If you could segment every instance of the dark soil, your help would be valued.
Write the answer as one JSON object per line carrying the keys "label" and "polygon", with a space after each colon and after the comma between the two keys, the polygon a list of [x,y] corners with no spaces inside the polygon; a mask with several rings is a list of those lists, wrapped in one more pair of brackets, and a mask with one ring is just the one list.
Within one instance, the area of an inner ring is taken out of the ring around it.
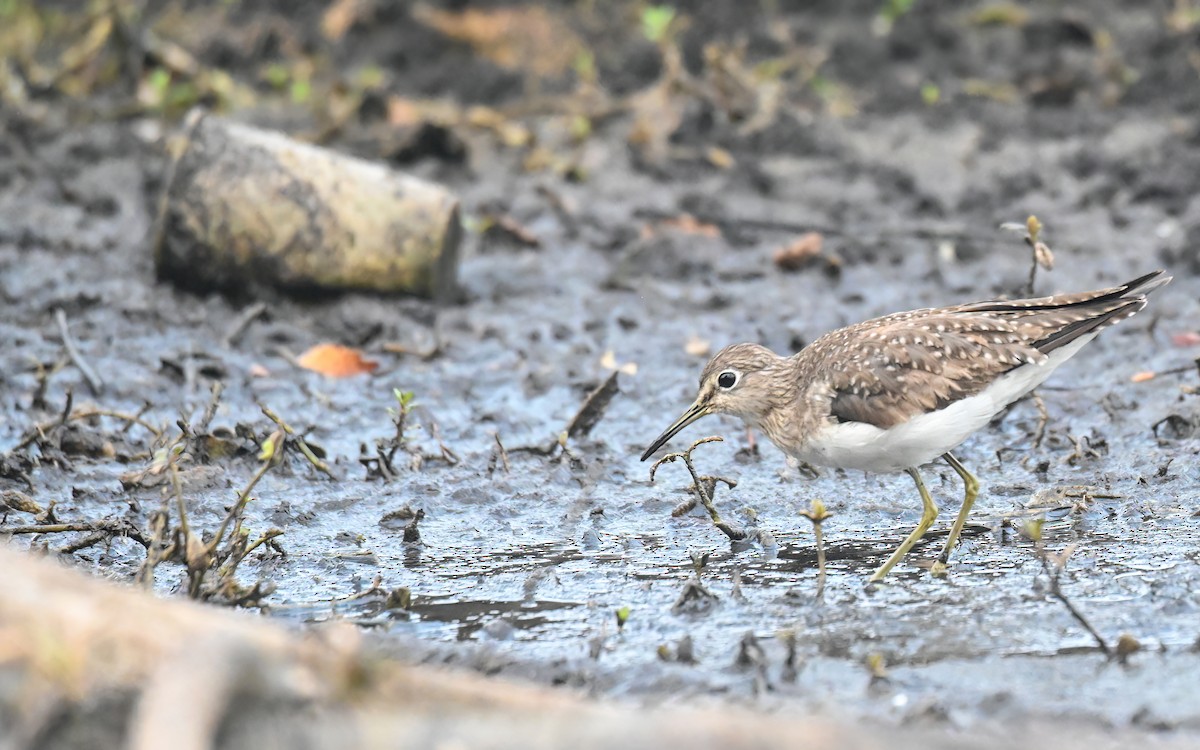
{"label": "dark soil", "polygon": [[[1013,720],[1048,719],[1200,734],[1200,428],[1195,333],[1200,327],[1200,26],[1171,28],[1171,3],[1028,4],[1024,24],[979,22],[986,4],[918,1],[884,36],[872,30],[880,2],[683,4],[682,63],[703,76],[705,42],[745,40],[751,62],[798,49],[825,53],[818,84],[797,89],[767,126],[749,132],[699,98],[685,106],[667,160],[650,159],[628,144],[629,114],[597,119],[567,175],[522,169],[527,153],[471,129],[435,130],[396,160],[459,191],[467,217],[506,214],[538,237],[540,248],[470,232],[461,271],[465,299],[442,310],[420,300],[349,295],[316,302],[277,298],[230,343],[225,336],[250,301],[189,295],[157,282],[146,242],[163,173],[162,120],[115,117],[107,93],[80,104],[45,95],[43,117],[0,110],[0,452],[14,448],[32,424],[56,418],[68,397],[166,425],[204,410],[213,380],[225,386],[213,426],[271,431],[258,405],[270,406],[327,451],[336,482],[295,459],[259,483],[246,522],[255,532],[278,526],[283,551],[252,556],[240,573],[276,584],[267,611],[297,623],[347,617],[362,622],[382,651],[645,702],[732,701],[886,725],[914,723],[1001,732]],[[1141,315],[1100,336],[1038,391],[1050,416],[1042,443],[1033,445],[1040,412],[1025,400],[964,446],[959,457],[982,478],[983,492],[945,580],[924,570],[960,501],[959,479],[941,464],[924,472],[944,511],[933,535],[875,592],[863,588],[867,576],[916,523],[921,506],[907,476],[825,471],[811,479],[760,438],[752,451],[740,422],[711,419],[684,432],[671,447],[714,433],[726,440],[695,451],[700,471],[738,480],[715,498],[727,519],[770,534],[737,553],[700,511],[672,518],[690,483],[681,465],[662,466],[653,485],[639,453],[691,401],[706,348],[752,340],[788,352],[843,324],[897,310],[1024,293],[1031,259],[1020,238],[996,228],[1035,213],[1057,262],[1037,276],[1037,294],[1105,287],[1163,266],[1176,276]],[[62,520],[125,518],[145,529],[164,488],[124,489],[119,475],[146,466],[150,434],[103,417],[78,423],[48,444],[3,455],[0,488],[22,490]],[[337,70],[370,63],[386,71],[392,93],[506,107],[571,90],[569,75],[532,92],[525,79],[414,23],[404,10],[383,10],[329,51]],[[616,97],[649,87],[663,71],[658,49],[639,34],[636,9],[603,18],[583,4],[553,4],[595,48],[599,84]],[[252,73],[283,42],[260,30],[287,22],[300,49],[321,49],[317,7],[241,2],[230,42],[195,50],[202,63]],[[250,451],[187,466],[184,487],[195,527],[213,529],[259,464]],[[409,445],[425,458],[390,482],[368,478],[359,451],[392,434],[393,389],[416,393]],[[1111,645],[1129,635],[1142,646],[1122,663],[1109,659],[1050,591],[1041,560],[1016,527],[1041,514],[1049,553],[1070,548],[1061,590]],[[296,368],[284,356],[326,340],[359,347],[383,365],[374,375],[334,381]],[[632,366],[596,429],[548,456],[518,448],[551,446],[612,363]],[[112,578],[131,579],[145,555],[140,544],[121,538],[73,553],[75,564]],[[833,264],[785,274],[771,262],[775,251],[809,229],[820,231]],[[834,514],[823,526],[830,559],[824,601],[817,602],[814,537],[803,512],[816,497]],[[65,356],[55,310],[105,385],[95,394],[72,363],[39,380]],[[375,126],[366,114],[333,136],[332,146],[379,158]],[[315,128],[304,107],[262,107],[233,114],[308,134]],[[375,579],[413,593],[409,611],[384,611],[378,596],[337,603]],[[700,555],[711,555],[699,579],[713,597],[676,606]],[[524,119],[551,148],[562,123],[553,112]],[[384,520],[403,506],[422,511],[418,541],[404,541],[407,518]],[[181,588],[182,567],[162,565],[155,584],[164,596]],[[715,144],[734,158],[728,169],[693,155]],[[56,550],[76,537],[56,535],[32,541]],[[431,355],[391,354],[394,342]],[[29,524],[30,516],[8,512],[4,524]],[[661,221],[688,213],[703,226]],[[460,461],[444,460],[438,438]]]}

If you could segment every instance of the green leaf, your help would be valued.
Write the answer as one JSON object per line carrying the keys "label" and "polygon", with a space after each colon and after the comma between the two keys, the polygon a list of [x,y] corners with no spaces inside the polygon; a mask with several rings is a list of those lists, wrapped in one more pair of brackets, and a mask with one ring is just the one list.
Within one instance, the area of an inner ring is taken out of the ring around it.
{"label": "green leaf", "polygon": [[618,629],[623,629],[631,614],[631,608],[627,605],[616,610],[615,614],[617,621]]}
{"label": "green leaf", "polygon": [[287,67],[280,63],[272,63],[266,67],[262,74],[263,80],[274,89],[281,90],[285,88],[291,76]]}
{"label": "green leaf", "polygon": [[915,3],[915,0],[884,0],[879,14],[890,23],[911,11]]}
{"label": "green leaf", "polygon": [[367,90],[375,90],[383,87],[386,82],[386,73],[381,67],[374,65],[368,65],[357,71],[355,75],[355,83],[357,87]]}
{"label": "green leaf", "polygon": [[151,89],[157,94],[160,101],[164,99],[171,82],[171,73],[166,68],[158,67],[151,71],[148,77],[148,83]]}
{"label": "green leaf", "polygon": [[572,67],[577,76],[582,80],[587,81],[595,81],[597,76],[596,66],[594,53],[589,49],[582,49],[576,55],[572,62]]}
{"label": "green leaf", "polygon": [[666,5],[647,6],[642,15],[642,30],[647,39],[658,44],[665,40],[669,28],[677,13],[674,7]]}
{"label": "green leaf", "polygon": [[308,102],[311,96],[311,85],[309,81],[305,80],[294,80],[291,85],[290,90],[291,101],[296,104],[303,104]]}
{"label": "green leaf", "polygon": [[284,434],[282,430],[277,430],[264,440],[261,446],[260,454],[258,456],[259,460],[266,462],[274,459],[278,453],[284,439]]}
{"label": "green leaf", "polygon": [[581,114],[577,114],[571,118],[569,127],[572,138],[576,141],[584,141],[592,134],[592,123],[589,118]]}

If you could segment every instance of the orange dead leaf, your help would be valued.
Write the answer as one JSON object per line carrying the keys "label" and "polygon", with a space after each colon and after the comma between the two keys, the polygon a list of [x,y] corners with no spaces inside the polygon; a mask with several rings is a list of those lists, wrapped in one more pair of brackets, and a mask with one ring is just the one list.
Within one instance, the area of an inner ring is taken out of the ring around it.
{"label": "orange dead leaf", "polygon": [[345,377],[372,372],[378,368],[378,362],[365,359],[358,350],[335,344],[324,343],[313,346],[298,358],[297,362],[301,367],[331,377]]}
{"label": "orange dead leaf", "polygon": [[794,271],[803,269],[821,258],[823,239],[822,234],[815,232],[805,234],[786,246],[777,250],[774,256],[774,264],[783,271]]}
{"label": "orange dead leaf", "polygon": [[1148,381],[1154,379],[1157,374],[1153,371],[1141,371],[1131,376],[1130,380],[1134,383],[1139,383]]}
{"label": "orange dead leaf", "polygon": [[[685,234],[702,236],[712,238],[717,238],[721,236],[721,229],[714,224],[703,222],[688,213],[683,213],[678,216],[664,219],[660,222],[660,226]],[[653,235],[653,230],[649,233]]]}
{"label": "orange dead leaf", "polygon": [[1200,345],[1200,332],[1190,331],[1173,334],[1171,338],[1173,345],[1181,347],[1186,347]]}
{"label": "orange dead leaf", "polygon": [[539,237],[525,226],[508,215],[499,214],[487,217],[489,224],[484,233],[489,236],[507,240],[519,245],[535,248],[542,246]]}
{"label": "orange dead leaf", "polygon": [[430,122],[441,125],[449,126],[460,122],[464,116],[460,107],[451,101],[435,99],[412,99],[394,95],[387,99],[387,116],[388,124],[398,128],[414,127]]}
{"label": "orange dead leaf", "polygon": [[540,76],[556,76],[568,70],[584,47],[580,39],[561,17],[538,5],[488,8],[467,8],[459,12],[446,11],[421,2],[413,8],[412,15],[419,22],[449,37],[469,44],[478,54],[502,67],[529,71]]}
{"label": "orange dead leaf", "polygon": [[252,378],[263,378],[271,376],[269,371],[265,366],[255,363],[250,366],[248,373]]}
{"label": "orange dead leaf", "polygon": [[333,0],[326,9],[322,17],[321,24],[322,32],[326,38],[335,41],[341,39],[349,28],[358,20],[363,10],[361,0]]}
{"label": "orange dead leaf", "polygon": [[412,100],[394,95],[387,99],[387,120],[389,125],[400,127],[414,127],[420,124],[424,119],[423,115],[419,108]]}

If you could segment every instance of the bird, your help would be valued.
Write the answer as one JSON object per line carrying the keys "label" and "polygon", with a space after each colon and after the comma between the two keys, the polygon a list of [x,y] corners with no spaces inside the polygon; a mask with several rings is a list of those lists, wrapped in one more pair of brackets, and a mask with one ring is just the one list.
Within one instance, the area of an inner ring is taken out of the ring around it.
{"label": "bird", "polygon": [[1035,388],[1104,329],[1134,315],[1147,305],[1147,295],[1172,280],[1160,269],[1113,288],[1027,299],[995,300],[899,312],[828,332],[791,356],[781,356],[757,343],[738,343],[723,348],[703,367],[697,399],[642,453],[643,462],[687,426],[710,414],[732,414],[763,433],[785,454],[812,465],[872,472],[908,472],[920,495],[924,512],[916,528],[867,581],[880,582],[934,523],[939,511],[918,470],[941,457],[958,474],[964,485],[963,503],[934,567],[943,573],[980,489],[979,480],[951,453],[966,439]]}

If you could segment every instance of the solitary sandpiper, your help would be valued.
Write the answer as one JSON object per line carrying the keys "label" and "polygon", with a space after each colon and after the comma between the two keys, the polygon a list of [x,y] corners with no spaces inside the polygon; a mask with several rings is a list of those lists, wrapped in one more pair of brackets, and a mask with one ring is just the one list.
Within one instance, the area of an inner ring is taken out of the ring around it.
{"label": "solitary sandpiper", "polygon": [[924,505],[919,525],[871,577],[871,583],[882,579],[927,531],[939,513],[917,469],[941,456],[965,482],[965,498],[937,562],[944,567],[959,537],[979,489],[978,480],[949,452],[1007,407],[1031,391],[1103,329],[1135,314],[1146,306],[1146,295],[1170,281],[1160,270],[1113,288],[1031,299],[990,301],[897,313],[832,331],[790,357],[782,357],[759,344],[745,343],[724,347],[704,368],[696,401],[642,454],[643,461],[689,424],[709,414],[732,414],[765,433],[781,451],[809,464],[877,472],[904,470],[913,478]]}

